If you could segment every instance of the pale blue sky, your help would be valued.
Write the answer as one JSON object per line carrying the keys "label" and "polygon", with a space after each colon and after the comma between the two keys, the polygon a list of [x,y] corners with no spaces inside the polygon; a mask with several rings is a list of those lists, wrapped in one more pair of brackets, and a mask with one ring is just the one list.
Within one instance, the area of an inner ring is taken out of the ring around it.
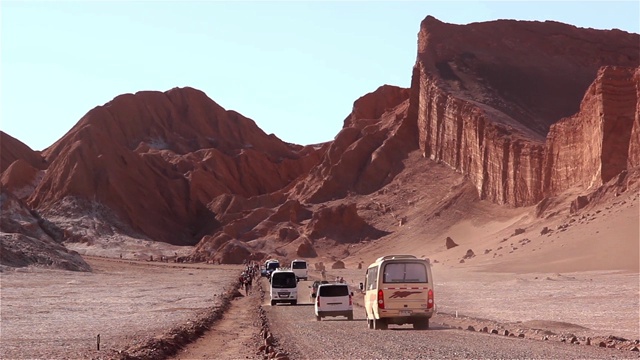
{"label": "pale blue sky", "polygon": [[355,99],[385,84],[408,87],[416,54],[417,34],[421,20],[429,14],[445,22],[460,24],[499,19],[535,20],[554,20],[582,27],[640,32],[640,6],[638,1],[611,2],[579,1],[558,2],[546,1],[522,2],[490,1],[464,2],[408,1],[386,2],[379,1],[329,2],[290,1],[271,2],[175,1],[21,1],[1,0],[0,5],[1,22],[0,39],[1,63],[0,128],[36,150],[43,150],[64,135],[88,111],[120,94],[148,90],[165,91],[174,87],[190,86],[201,90],[224,108],[235,110],[254,120],[261,129],[285,141],[304,145],[332,140],[339,131]]}

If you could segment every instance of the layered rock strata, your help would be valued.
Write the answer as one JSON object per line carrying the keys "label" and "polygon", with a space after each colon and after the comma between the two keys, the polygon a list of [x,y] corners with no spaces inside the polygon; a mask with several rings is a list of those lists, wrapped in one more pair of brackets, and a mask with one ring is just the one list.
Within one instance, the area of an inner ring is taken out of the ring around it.
{"label": "layered rock strata", "polygon": [[[580,28],[553,22],[525,22],[505,20],[465,25],[446,24],[428,16],[421,24],[418,42],[418,56],[413,73],[409,114],[414,114],[419,134],[419,145],[425,157],[444,163],[468,176],[475,185],[480,197],[497,203],[518,206],[533,204],[545,196],[562,190],[578,181],[571,175],[562,176],[548,163],[547,149],[557,136],[552,133],[550,141],[545,139],[552,124],[577,112],[582,98],[602,66],[613,65],[636,68],[639,64],[640,36],[616,30],[606,31]],[[618,111],[627,114],[631,111],[626,100],[605,100],[615,119]],[[615,147],[611,141],[605,150],[628,153],[623,158],[636,159],[634,149],[627,139],[627,146]],[[621,168],[620,162],[605,165],[606,177]],[[613,127],[606,133],[621,131],[630,136],[631,126],[620,129]],[[604,87],[617,88],[615,81]],[[553,185],[545,186],[545,179],[549,179]],[[630,97],[628,88],[622,97]],[[624,109],[612,109],[623,103]]]}

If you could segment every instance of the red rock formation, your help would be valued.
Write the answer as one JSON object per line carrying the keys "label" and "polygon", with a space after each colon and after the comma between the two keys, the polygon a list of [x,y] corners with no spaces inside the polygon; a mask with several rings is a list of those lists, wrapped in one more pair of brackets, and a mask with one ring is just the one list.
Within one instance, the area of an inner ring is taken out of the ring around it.
{"label": "red rock formation", "polygon": [[638,35],[615,30],[608,31],[578,28],[554,22],[532,22],[503,20],[465,25],[446,24],[428,16],[421,24],[417,62],[413,71],[410,113],[416,115],[419,134],[419,145],[425,156],[444,163],[469,176],[481,197],[499,203],[506,203],[518,206],[531,204],[541,199],[543,194],[544,139],[551,124],[577,111],[582,97],[602,65],[638,66],[640,49]]}
{"label": "red rock formation", "polygon": [[409,89],[388,85],[383,85],[373,92],[365,95],[356,100],[353,105],[352,113],[345,119],[343,128],[352,127],[357,127],[361,128],[365,127],[356,123],[359,121],[376,120],[381,118],[384,113],[396,107],[407,100],[410,94]]}
{"label": "red rock formation", "polygon": [[19,159],[23,160],[35,169],[41,170],[46,169],[47,164],[38,151],[33,150],[25,144],[2,131],[0,131],[0,172],[4,172],[13,162]]}
{"label": "red rock formation", "polygon": [[0,229],[0,264],[5,266],[22,267],[33,265],[57,268],[66,270],[81,271],[90,271],[91,267],[86,263],[78,253],[68,250],[61,244],[63,231],[51,223],[40,217],[38,213],[31,210],[20,200],[2,188],[0,206]]}
{"label": "red rock formation", "polygon": [[43,153],[51,165],[42,181],[29,201],[31,206],[46,211],[59,207],[61,198],[73,197],[101,203],[116,212],[123,221],[151,239],[180,245],[198,243],[203,228],[216,219],[206,205],[217,196],[224,194],[236,194],[246,198],[282,189],[317,163],[321,156],[315,148],[284,143],[273,135],[266,135],[250,120],[233,111],[226,111],[200,91],[189,88],[177,88],[166,92],[142,92],[118,96],[113,101],[89,111],[67,134]]}
{"label": "red rock formation", "polygon": [[334,240],[338,243],[353,243],[368,239],[376,239],[387,234],[385,232],[375,229],[364,221],[357,213],[356,204],[343,204],[333,207],[324,207],[315,212],[311,220],[308,224],[306,230],[307,237],[312,240],[322,238],[326,238]]}
{"label": "red rock formation", "polygon": [[316,257],[317,253],[312,244],[309,240],[305,238],[300,244],[297,249],[295,254],[299,257],[310,258]]}
{"label": "red rock formation", "polygon": [[40,171],[32,166],[27,160],[21,159],[17,159],[4,171],[1,174],[0,181],[0,185],[4,190],[9,191],[14,195],[20,199],[24,199],[32,193],[36,186],[40,175]]}
{"label": "red rock formation", "polygon": [[227,264],[242,264],[251,256],[251,252],[246,244],[239,241],[233,240],[228,242],[221,248],[219,253],[214,257],[215,260],[219,260],[220,263]]}
{"label": "red rock formation", "polygon": [[628,164],[632,164],[640,149],[633,149],[639,141],[637,136],[632,142],[632,131],[634,122],[638,120],[638,88],[640,84],[636,75],[639,69],[618,67],[604,67],[599,71],[596,79],[585,94],[580,110],[576,115],[562,120],[552,126],[548,135],[545,168],[545,192],[550,194],[559,193],[574,184],[587,188],[600,186],[627,169]]}
{"label": "red rock formation", "polygon": [[640,67],[635,70],[634,76],[634,81],[636,85],[636,109],[630,138],[628,160],[627,168],[632,168],[640,166],[640,84]]}
{"label": "red rock formation", "polygon": [[365,194],[371,193],[390,181],[400,170],[399,165],[401,160],[406,157],[408,152],[417,148],[415,126],[407,116],[409,91],[405,89],[385,85],[355,101],[353,111],[345,120],[343,128],[330,145],[320,165],[314,168],[304,181],[298,182],[291,193],[292,197],[313,203],[317,203],[344,197],[350,192]]}

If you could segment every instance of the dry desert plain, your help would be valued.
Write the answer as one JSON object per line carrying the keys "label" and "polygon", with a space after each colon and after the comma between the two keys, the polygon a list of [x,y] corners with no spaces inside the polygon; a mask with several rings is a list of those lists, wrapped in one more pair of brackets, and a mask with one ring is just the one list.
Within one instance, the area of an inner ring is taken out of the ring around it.
{"label": "dry desert plain", "polygon": [[[441,326],[506,329],[532,338],[569,341],[574,334],[582,344],[588,336],[596,344],[601,341],[627,351],[629,358],[637,358],[638,353],[629,351],[640,338],[639,322],[638,229],[639,193],[627,192],[585,215],[559,217],[555,220],[531,220],[528,233],[495,240],[496,236],[481,238],[474,244],[476,256],[464,262],[459,261],[471,244],[432,253],[438,314],[432,322]],[[123,355],[145,354],[162,339],[173,338],[176,345],[184,329],[204,324],[214,330],[204,333],[205,337],[222,339],[241,358],[261,358],[256,352],[260,342],[256,315],[230,324],[244,328],[234,332],[216,332],[221,312],[236,303],[244,307],[239,313],[257,314],[261,301],[245,299],[234,291],[241,266],[227,265],[163,263],[118,259],[114,252],[112,259],[85,255],[94,272],[84,273],[36,268],[2,269],[1,315],[2,319],[0,357],[4,359],[28,359],[127,358]],[[328,270],[328,276],[343,276],[356,289],[365,270],[357,269],[357,264],[378,254],[402,251],[420,256],[423,249],[412,243],[396,244],[370,243],[352,251],[355,255],[345,261],[346,269]],[[462,239],[461,233],[494,233],[504,228],[504,224],[468,221],[451,229],[450,233]],[[543,223],[557,230],[549,234],[538,234]],[[514,224],[522,227],[523,211]],[[100,350],[96,350],[98,333],[100,337]],[[217,353],[222,358],[237,358]]]}

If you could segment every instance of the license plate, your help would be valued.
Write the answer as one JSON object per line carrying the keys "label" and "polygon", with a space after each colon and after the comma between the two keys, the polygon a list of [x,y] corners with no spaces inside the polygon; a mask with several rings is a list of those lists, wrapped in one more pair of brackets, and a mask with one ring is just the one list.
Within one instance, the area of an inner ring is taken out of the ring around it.
{"label": "license plate", "polygon": [[400,313],[400,315],[411,315],[412,313],[412,311],[410,310],[401,310]]}

